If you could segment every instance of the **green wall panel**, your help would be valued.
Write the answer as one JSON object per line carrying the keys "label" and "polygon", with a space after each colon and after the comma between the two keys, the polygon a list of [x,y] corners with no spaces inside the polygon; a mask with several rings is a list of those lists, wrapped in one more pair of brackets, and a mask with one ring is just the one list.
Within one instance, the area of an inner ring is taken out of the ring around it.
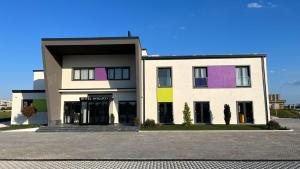
{"label": "green wall panel", "polygon": [[157,88],[157,102],[173,102],[173,88]]}
{"label": "green wall panel", "polygon": [[47,112],[47,108],[46,99],[34,99],[32,104],[34,105],[37,110],[37,112]]}

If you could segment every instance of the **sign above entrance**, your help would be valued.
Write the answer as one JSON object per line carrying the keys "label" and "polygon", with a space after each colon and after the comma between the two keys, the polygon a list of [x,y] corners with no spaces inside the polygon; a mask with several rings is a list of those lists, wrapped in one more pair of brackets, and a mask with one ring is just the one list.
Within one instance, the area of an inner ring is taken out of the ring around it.
{"label": "sign above entrance", "polygon": [[87,97],[81,97],[79,98],[81,102],[82,101],[111,101],[113,100],[112,95],[90,95]]}

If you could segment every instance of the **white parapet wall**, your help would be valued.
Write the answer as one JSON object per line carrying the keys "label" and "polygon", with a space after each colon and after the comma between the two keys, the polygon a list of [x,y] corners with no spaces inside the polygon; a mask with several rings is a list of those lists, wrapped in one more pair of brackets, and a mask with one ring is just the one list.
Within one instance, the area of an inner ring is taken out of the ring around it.
{"label": "white parapet wall", "polygon": [[[12,104],[11,123],[12,125],[27,124],[47,124],[48,120],[48,117],[46,107],[45,92],[41,91],[34,90],[30,91],[26,91],[22,90],[23,91],[13,91],[12,96]],[[33,104],[37,104],[35,106],[37,109],[37,113],[32,116],[28,118],[22,114],[23,102],[25,100],[32,100]]]}

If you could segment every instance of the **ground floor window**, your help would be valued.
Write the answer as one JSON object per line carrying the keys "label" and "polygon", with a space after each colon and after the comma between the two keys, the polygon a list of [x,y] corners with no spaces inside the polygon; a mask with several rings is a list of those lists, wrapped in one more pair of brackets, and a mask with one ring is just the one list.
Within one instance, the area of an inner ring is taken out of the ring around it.
{"label": "ground floor window", "polygon": [[133,124],[134,122],[134,120],[137,116],[136,105],[136,101],[119,101],[118,111],[119,113],[119,123],[128,124]]}
{"label": "ground floor window", "polygon": [[158,103],[158,107],[159,121],[160,123],[171,124],[173,123],[173,103],[171,102],[161,102],[163,103]]}
{"label": "ground floor window", "polygon": [[237,102],[237,106],[238,118],[238,122],[241,123],[252,123],[254,122],[253,117],[253,106],[252,102]]}
{"label": "ground floor window", "polygon": [[211,116],[209,102],[195,102],[194,104],[195,120],[196,123],[211,123]]}

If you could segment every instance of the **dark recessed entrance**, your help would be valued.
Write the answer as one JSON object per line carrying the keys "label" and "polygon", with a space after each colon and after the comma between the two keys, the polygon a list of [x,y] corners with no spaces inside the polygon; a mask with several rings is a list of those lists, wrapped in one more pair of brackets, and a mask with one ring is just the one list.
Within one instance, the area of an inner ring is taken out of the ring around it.
{"label": "dark recessed entrance", "polygon": [[64,120],[65,124],[72,124],[93,125],[105,125],[109,124],[109,105],[112,100],[112,95],[88,95],[88,97],[82,97],[80,98],[80,102],[65,102],[64,107],[65,105],[65,115]]}
{"label": "dark recessed entrance", "polygon": [[134,124],[134,120],[137,116],[136,105],[136,101],[119,101],[119,107],[118,105],[119,111],[118,110],[119,114],[119,123],[124,124]]}

